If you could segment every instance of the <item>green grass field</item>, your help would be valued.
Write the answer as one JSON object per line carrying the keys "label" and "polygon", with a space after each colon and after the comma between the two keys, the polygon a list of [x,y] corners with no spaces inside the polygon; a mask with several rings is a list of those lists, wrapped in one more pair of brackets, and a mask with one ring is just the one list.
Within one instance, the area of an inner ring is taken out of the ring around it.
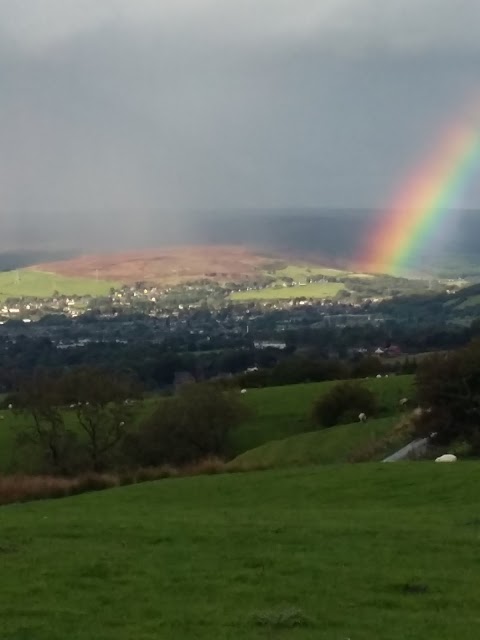
{"label": "green grass field", "polygon": [[52,273],[22,269],[15,271],[0,272],[0,301],[13,297],[35,297],[42,298],[51,297],[55,290],[64,295],[106,295],[111,287],[118,287],[120,283],[92,279],[67,277]]}
{"label": "green grass field", "polygon": [[478,638],[480,589],[478,560],[480,468],[476,462],[440,466],[430,463],[348,465],[166,480],[64,499],[1,507],[0,548],[2,563],[2,640],[212,640],[263,640],[276,638],[294,640],[442,640]]}
{"label": "green grass field", "polygon": [[230,299],[238,301],[247,300],[280,300],[291,299],[300,297],[321,299],[326,298],[333,297],[341,290],[345,288],[342,283],[330,282],[314,283],[289,287],[273,288],[269,288],[258,290],[234,292],[230,295]]}
{"label": "green grass field", "polygon": [[348,273],[342,270],[326,267],[321,267],[313,265],[296,265],[292,264],[282,269],[277,270],[273,272],[276,277],[280,278],[285,277],[289,277],[296,281],[301,281],[305,282],[308,277],[317,276],[336,276],[340,277],[345,275]]}
{"label": "green grass field", "polygon": [[[230,454],[231,458],[273,440],[278,440],[314,430],[315,426],[309,417],[314,400],[334,385],[335,381],[301,384],[250,390],[243,398],[253,415],[232,431],[230,437]],[[33,473],[38,469],[37,459],[27,457],[24,451],[16,455],[15,438],[28,419],[8,410],[0,410],[0,472],[9,472],[17,470]],[[400,397],[412,397],[414,381],[413,376],[395,376],[387,378],[367,380],[363,382],[378,395],[380,406],[380,412],[383,417],[398,414]],[[138,422],[154,409],[155,405],[160,399],[151,395],[136,407],[136,418]],[[73,418],[74,413],[66,409],[66,424]]]}
{"label": "green grass field", "polygon": [[297,265],[293,264],[281,269],[271,272],[266,271],[266,275],[274,275],[280,279],[283,277],[289,277],[298,282],[306,282],[307,278],[315,276],[328,276],[348,279],[349,278],[369,278],[374,277],[370,274],[360,273],[321,266],[311,265]]}
{"label": "green grass field", "polygon": [[[315,426],[310,417],[313,401],[333,386],[336,381],[300,384],[260,389],[249,389],[245,397],[246,404],[252,409],[253,416],[231,433],[231,447],[232,455],[237,455],[272,440],[284,439],[290,436],[314,430]],[[380,407],[380,415],[383,417],[398,413],[399,409],[399,400],[403,397],[412,397],[414,389],[414,376],[405,375],[378,379],[374,378],[364,381],[365,385],[378,396]]]}
{"label": "green grass field", "polygon": [[[305,433],[280,440],[270,441],[256,448],[249,450],[235,458],[229,465],[231,469],[268,468],[296,466],[306,466],[316,464],[327,464],[347,462],[350,455],[359,449],[376,442],[381,438],[389,433],[399,419],[398,415],[371,420],[364,424],[358,422]],[[400,448],[405,443],[401,442],[396,448]]]}

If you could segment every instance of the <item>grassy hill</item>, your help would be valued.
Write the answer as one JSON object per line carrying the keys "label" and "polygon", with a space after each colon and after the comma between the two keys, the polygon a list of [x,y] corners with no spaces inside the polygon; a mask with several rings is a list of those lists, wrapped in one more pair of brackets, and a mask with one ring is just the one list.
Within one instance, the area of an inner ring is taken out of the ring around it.
{"label": "grassy hill", "polygon": [[[356,423],[336,426],[331,428],[304,433],[281,440],[273,440],[240,455],[229,463],[230,468],[236,470],[258,468],[267,468],[297,466],[306,466],[316,464],[327,464],[347,462],[351,454],[358,450],[376,442],[388,434],[399,419],[397,415],[385,418],[370,420],[366,424]],[[405,443],[399,442],[397,449]]]}
{"label": "grassy hill", "polygon": [[0,302],[10,297],[33,297],[44,298],[51,297],[55,291],[65,295],[104,295],[108,293],[110,288],[119,285],[114,281],[109,281],[78,277],[69,277],[50,272],[34,271],[27,269],[22,269],[15,271],[0,272]]}
{"label": "grassy hill", "polygon": [[167,480],[64,499],[3,507],[0,528],[2,567],[2,640],[132,640],[211,640],[263,640],[270,637],[303,640],[402,640],[406,638],[448,640],[455,637],[470,640],[478,638],[480,587],[477,562],[480,521],[478,514],[479,465],[472,463],[448,465],[409,463],[394,465],[357,465]]}
{"label": "grassy hill", "polygon": [[[270,441],[282,439],[310,431],[316,428],[310,417],[312,405],[315,399],[328,391],[338,381],[299,384],[248,390],[243,398],[252,416],[232,431],[230,438],[230,449],[232,457]],[[404,375],[378,379],[372,378],[362,382],[376,394],[379,400],[381,416],[397,415],[399,411],[399,400],[403,397],[412,397],[414,389],[414,376]],[[0,470],[7,470],[11,463],[15,437],[24,422],[28,419],[8,410],[0,410]],[[161,400],[155,396],[148,396],[136,409],[139,421],[155,408],[155,403]],[[67,425],[72,411],[65,409]]]}
{"label": "grassy hill", "polygon": [[[301,384],[250,390],[243,398],[252,415],[243,423],[233,430],[230,436],[230,454],[232,458],[248,450],[253,449],[269,441],[282,439],[316,429],[310,417],[311,408],[314,400],[334,385],[335,381],[328,382]],[[367,380],[363,383],[378,395],[382,417],[396,415],[399,411],[399,399],[403,397],[412,397],[414,380],[413,376],[395,376],[393,377]],[[0,410],[0,472],[17,468],[15,452],[15,439],[27,419],[9,410]],[[161,401],[155,396],[150,396],[137,406],[136,413],[139,421],[154,409],[156,402]],[[35,472],[37,465],[36,460],[27,456],[22,452],[21,471]],[[73,418],[73,412],[65,408],[66,424]]]}
{"label": "grassy hill", "polygon": [[303,285],[298,285],[290,287],[269,287],[265,289],[235,292],[230,295],[230,298],[235,301],[273,300],[291,299],[301,297],[320,299],[334,297],[340,290],[344,289],[344,284],[335,282],[322,282],[318,283],[311,283]]}
{"label": "grassy hill", "polygon": [[[334,386],[336,381],[300,384],[249,390],[245,396],[246,403],[252,410],[254,416],[231,433],[231,454],[236,455],[272,440],[277,440],[314,430],[315,426],[311,419],[311,410],[314,400]],[[364,380],[364,384],[376,394],[379,400],[381,417],[397,414],[399,410],[399,400],[403,397],[412,397],[414,389],[414,377],[408,375],[385,378]]]}

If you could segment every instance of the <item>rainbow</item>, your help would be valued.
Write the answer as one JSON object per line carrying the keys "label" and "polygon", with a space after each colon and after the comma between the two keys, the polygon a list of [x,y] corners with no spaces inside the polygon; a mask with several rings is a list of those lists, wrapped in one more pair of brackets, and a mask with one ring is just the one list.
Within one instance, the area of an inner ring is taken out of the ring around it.
{"label": "rainbow", "polygon": [[428,246],[436,232],[446,220],[464,193],[467,186],[480,163],[480,142],[478,112],[476,108],[473,117],[464,117],[449,127],[431,153],[403,185],[392,202],[367,236],[367,244],[359,258],[359,262],[363,271],[399,274],[403,273],[415,264],[421,250]]}

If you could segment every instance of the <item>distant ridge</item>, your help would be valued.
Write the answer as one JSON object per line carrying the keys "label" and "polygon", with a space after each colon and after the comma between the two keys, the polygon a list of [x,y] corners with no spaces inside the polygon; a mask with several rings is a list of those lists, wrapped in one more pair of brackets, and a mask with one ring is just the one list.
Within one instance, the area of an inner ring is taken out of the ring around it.
{"label": "distant ridge", "polygon": [[127,284],[138,282],[165,284],[173,284],[210,278],[220,281],[235,281],[254,278],[262,268],[280,257],[267,253],[258,253],[244,247],[229,245],[213,245],[197,246],[178,246],[178,247],[86,255],[66,260],[47,262],[28,267],[32,270],[51,272],[66,276],[118,281]]}

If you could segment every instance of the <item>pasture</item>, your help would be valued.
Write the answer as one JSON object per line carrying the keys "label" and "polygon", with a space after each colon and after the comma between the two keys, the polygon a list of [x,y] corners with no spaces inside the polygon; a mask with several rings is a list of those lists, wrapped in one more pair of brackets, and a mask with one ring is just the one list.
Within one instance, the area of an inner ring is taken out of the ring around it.
{"label": "pasture", "polygon": [[[252,415],[230,433],[229,457],[231,458],[270,441],[283,439],[316,429],[310,417],[313,401],[331,388],[335,381],[301,384],[259,389],[249,389],[243,399]],[[34,458],[26,455],[24,451],[18,452],[15,443],[17,435],[29,420],[28,416],[5,409],[0,411],[0,473],[17,470],[34,473],[39,465]],[[380,407],[380,417],[386,417],[399,413],[399,399],[405,396],[412,397],[414,380],[412,376],[394,376],[387,378],[365,380],[364,384],[378,395]],[[169,401],[153,394],[135,406],[135,424],[139,423],[144,417],[154,410],[156,402]],[[66,425],[73,425],[75,421],[74,412],[66,407],[64,411]]]}
{"label": "pasture", "polygon": [[342,270],[323,266],[290,264],[285,267],[286,268],[276,270],[272,272],[266,272],[269,273],[273,273],[277,278],[288,277],[298,282],[306,282],[308,277],[317,276],[331,276],[338,277],[345,276],[347,272]]}
{"label": "pasture", "polygon": [[43,298],[52,297],[55,291],[63,295],[88,295],[99,296],[108,294],[110,287],[118,287],[120,283],[89,278],[69,277],[53,273],[24,269],[13,271],[0,272],[0,302],[9,298],[32,297]]}
{"label": "pasture", "polygon": [[[244,400],[252,411],[252,417],[231,432],[231,451],[233,456],[257,447],[269,441],[282,439],[317,429],[311,419],[312,403],[339,381],[329,381],[325,382],[300,384],[248,390]],[[404,375],[378,379],[372,378],[362,382],[377,395],[379,401],[380,417],[385,417],[399,413],[399,400],[404,397],[412,398],[414,391],[414,376]]]}
{"label": "pasture", "polygon": [[298,640],[336,640],[477,639],[479,628],[478,542],[480,531],[478,512],[479,464],[436,465],[432,463],[346,465],[165,480],[63,499],[2,507],[0,530],[2,566],[2,640],[159,640],[264,640],[271,637]]}
{"label": "pasture", "polygon": [[[393,427],[399,420],[399,416],[390,416],[385,418],[369,420],[364,424],[358,422],[304,433],[280,440],[272,440],[256,448],[249,450],[235,458],[227,465],[233,470],[298,466],[306,466],[320,464],[330,464],[348,462],[352,454],[359,450],[374,444],[381,438],[390,433]],[[401,441],[393,450],[399,449],[405,443]]]}
{"label": "pasture", "polygon": [[230,293],[230,299],[237,301],[272,300],[285,300],[303,297],[321,299],[334,297],[340,291],[345,288],[342,283],[332,282],[321,282],[319,283],[311,283],[303,285],[297,285],[290,287],[269,287],[259,290],[241,291]]}

